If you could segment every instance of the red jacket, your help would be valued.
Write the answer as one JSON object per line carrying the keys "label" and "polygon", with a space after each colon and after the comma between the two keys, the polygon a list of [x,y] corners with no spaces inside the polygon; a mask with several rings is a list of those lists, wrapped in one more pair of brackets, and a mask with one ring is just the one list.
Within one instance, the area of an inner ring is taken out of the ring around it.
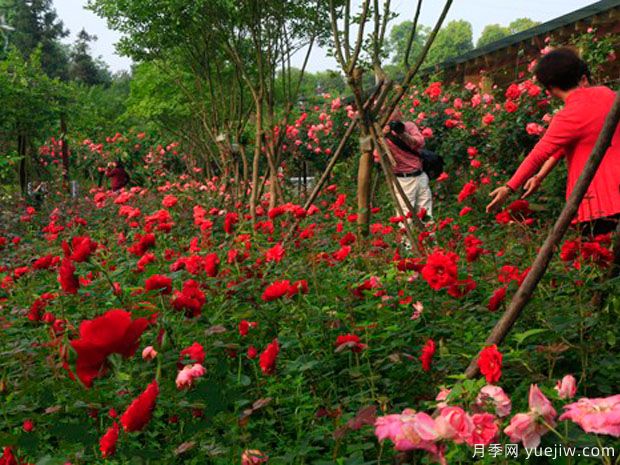
{"label": "red jacket", "polygon": [[116,167],[115,168],[106,170],[106,176],[110,178],[111,184],[111,189],[116,192],[126,186],[129,182],[129,176],[123,167]]}
{"label": "red jacket", "polygon": [[[546,132],[530,153],[523,161],[516,172],[507,184],[515,191],[530,177],[552,156],[556,158],[566,156],[568,171],[566,194],[568,198],[590,155],[615,98],[615,92],[605,86],[579,88],[570,93],[566,100],[564,108],[555,114]],[[614,135],[610,146],[578,210],[577,221],[583,222],[620,213],[620,125]]]}

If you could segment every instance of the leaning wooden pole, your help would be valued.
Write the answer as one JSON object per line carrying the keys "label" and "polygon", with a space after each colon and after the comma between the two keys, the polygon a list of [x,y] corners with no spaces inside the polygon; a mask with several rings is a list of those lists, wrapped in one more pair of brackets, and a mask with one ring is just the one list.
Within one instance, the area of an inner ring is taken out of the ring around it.
{"label": "leaning wooden pole", "polygon": [[[565,206],[540,250],[529,272],[512,299],[511,303],[486,340],[487,345],[501,343],[519,317],[543,276],[554,253],[567,230],[596,173],[611,142],[620,121],[620,92],[618,92],[589,158]],[[478,372],[477,355],[469,365],[465,373],[466,377],[473,378]]]}

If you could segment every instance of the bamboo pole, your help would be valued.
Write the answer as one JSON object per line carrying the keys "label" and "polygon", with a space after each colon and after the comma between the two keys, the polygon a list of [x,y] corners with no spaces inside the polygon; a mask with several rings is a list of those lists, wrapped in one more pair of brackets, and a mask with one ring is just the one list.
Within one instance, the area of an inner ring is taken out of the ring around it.
{"label": "bamboo pole", "polygon": [[[521,314],[543,276],[555,251],[567,230],[596,173],[611,142],[620,120],[620,92],[618,92],[589,158],[566,204],[540,250],[528,274],[513,297],[511,303],[486,340],[486,345],[497,344],[502,342]],[[478,373],[478,354],[472,361],[465,372],[466,378],[474,378]]]}

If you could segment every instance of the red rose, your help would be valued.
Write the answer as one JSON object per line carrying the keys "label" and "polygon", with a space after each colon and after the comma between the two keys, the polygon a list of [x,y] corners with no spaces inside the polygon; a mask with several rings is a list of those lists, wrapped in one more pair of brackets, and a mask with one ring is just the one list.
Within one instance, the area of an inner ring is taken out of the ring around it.
{"label": "red rose", "polygon": [[239,217],[238,213],[230,212],[226,214],[225,218],[224,229],[227,234],[231,234],[233,232],[233,228],[235,224],[239,221]]}
{"label": "red rose", "polygon": [[267,302],[275,300],[288,294],[291,287],[290,280],[279,280],[281,281],[276,281],[267,287],[263,293],[261,299]]}
{"label": "red rose", "polygon": [[458,258],[454,253],[438,250],[428,256],[425,264],[421,272],[422,276],[433,290],[439,290],[455,283],[457,279],[457,268],[456,261]]}
{"label": "red rose", "polygon": [[205,293],[199,288],[199,284],[195,281],[190,279],[184,282],[182,292],[175,291],[175,297],[172,303],[173,308],[179,311],[185,311],[187,317],[195,317],[199,316],[206,301]]}
{"label": "red rose", "polygon": [[276,360],[280,349],[278,343],[277,339],[274,339],[261,354],[259,360],[259,364],[263,373],[266,374],[272,374],[275,370]]}
{"label": "red rose", "polygon": [[492,311],[496,311],[504,300],[506,295],[507,288],[505,286],[495,290],[491,297],[487,306],[488,310]]}
{"label": "red rose", "polygon": [[502,360],[503,356],[498,350],[496,345],[495,344],[485,347],[481,352],[478,361],[478,367],[480,368],[480,372],[485,376],[487,383],[492,384],[498,382],[501,376]]}
{"label": "red rose", "polygon": [[459,194],[457,199],[459,203],[463,202],[466,199],[475,193],[477,189],[477,187],[474,181],[469,181],[469,182],[465,184]]}
{"label": "red rose", "polygon": [[65,240],[63,241],[62,246],[66,257],[70,258],[73,262],[83,262],[89,259],[91,254],[95,252],[98,246],[96,242],[92,241],[89,236],[77,236],[72,239],[70,247]]}
{"label": "red rose", "polygon": [[137,233],[135,237],[138,241],[128,248],[128,251],[132,254],[138,256],[142,256],[149,249],[155,247],[155,237],[153,233],[149,233],[142,236]]}
{"label": "red rose", "polygon": [[184,349],[180,353],[180,357],[187,356],[192,360],[200,364],[204,364],[205,356],[204,348],[199,342],[195,342],[191,345]]}
{"label": "red rose", "polygon": [[172,290],[172,279],[164,275],[153,275],[147,279],[145,283],[145,289],[148,291],[159,291],[163,294],[170,294]]}
{"label": "red rose", "polygon": [[124,431],[129,432],[133,432],[142,430],[150,420],[152,416],[152,412],[154,408],[159,391],[157,381],[153,381],[129,406],[120,418]]}
{"label": "red rose", "polygon": [[115,452],[119,434],[119,425],[115,422],[107,431],[101,438],[99,444],[101,453],[103,458],[108,458],[112,456]]}
{"label": "red rose", "polygon": [[220,263],[220,261],[216,253],[212,253],[204,256],[204,269],[208,277],[213,277],[217,276],[218,271],[218,267]]}
{"label": "red rose", "polygon": [[340,352],[348,347],[353,352],[358,353],[367,348],[367,345],[360,342],[359,336],[352,334],[348,334],[344,335],[339,335],[337,338],[335,343],[336,347],[336,352]]}
{"label": "red rose", "polygon": [[428,339],[425,345],[422,350],[422,353],[419,358],[422,363],[423,370],[427,372],[431,370],[431,362],[436,350],[435,342],[431,339]]}
{"label": "red rose", "polygon": [[79,327],[79,338],[71,341],[71,345],[77,353],[76,370],[78,376],[86,387],[90,387],[94,379],[104,374],[106,370],[107,357],[114,352],[120,354],[127,358],[134,354],[138,346],[140,337],[148,325],[148,320],[141,318],[132,321],[130,312],[119,309],[112,309],[103,315],[92,320],[84,320]]}
{"label": "red rose", "polygon": [[59,269],[58,281],[60,284],[63,291],[69,294],[76,294],[78,289],[80,286],[79,281],[75,273],[75,268],[70,258],[63,258],[61,265]]}

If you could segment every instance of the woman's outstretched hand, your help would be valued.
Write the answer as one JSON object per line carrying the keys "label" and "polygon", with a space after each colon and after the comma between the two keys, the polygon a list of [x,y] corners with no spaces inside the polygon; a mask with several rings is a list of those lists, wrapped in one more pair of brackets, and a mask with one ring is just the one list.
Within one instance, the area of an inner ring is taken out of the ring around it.
{"label": "woman's outstretched hand", "polygon": [[532,194],[537,191],[540,186],[542,181],[538,175],[535,175],[527,180],[524,185],[525,192],[524,193],[521,197],[523,200]]}
{"label": "woman's outstretched hand", "polygon": [[486,212],[489,213],[493,212],[499,209],[505,201],[510,195],[512,191],[508,186],[502,186],[492,191],[489,195],[494,199],[486,206]]}

